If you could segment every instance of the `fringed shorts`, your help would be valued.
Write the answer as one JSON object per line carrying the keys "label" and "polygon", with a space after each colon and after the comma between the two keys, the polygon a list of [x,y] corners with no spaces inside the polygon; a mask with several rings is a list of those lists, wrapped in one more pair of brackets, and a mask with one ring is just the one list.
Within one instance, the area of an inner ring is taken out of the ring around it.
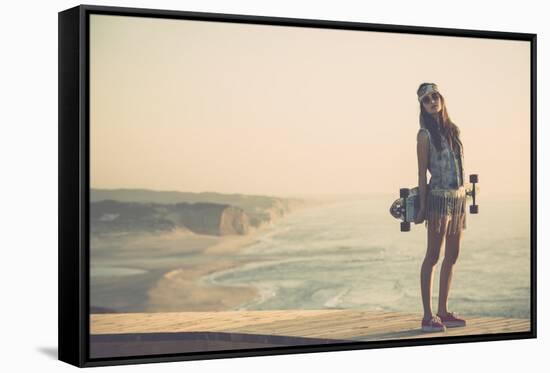
{"label": "fringed shorts", "polygon": [[461,230],[466,229],[466,191],[463,185],[457,189],[429,189],[427,196],[426,227],[434,226],[435,229],[439,234],[441,230],[441,222],[448,222],[448,232],[454,234]]}

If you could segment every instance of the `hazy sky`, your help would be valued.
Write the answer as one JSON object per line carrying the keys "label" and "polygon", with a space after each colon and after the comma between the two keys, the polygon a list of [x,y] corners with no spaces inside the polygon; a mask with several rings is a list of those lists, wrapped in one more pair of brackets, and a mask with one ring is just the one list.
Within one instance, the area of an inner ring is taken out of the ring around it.
{"label": "hazy sky", "polygon": [[530,55],[529,42],[356,31],[92,15],[90,31],[91,105],[91,186],[95,188],[143,188],[159,190],[285,195],[290,194],[332,194],[390,192],[417,185],[416,139],[419,109],[416,91],[421,82],[436,82],[446,100],[451,119],[460,127],[465,151],[465,174],[478,173],[483,193],[529,194]]}

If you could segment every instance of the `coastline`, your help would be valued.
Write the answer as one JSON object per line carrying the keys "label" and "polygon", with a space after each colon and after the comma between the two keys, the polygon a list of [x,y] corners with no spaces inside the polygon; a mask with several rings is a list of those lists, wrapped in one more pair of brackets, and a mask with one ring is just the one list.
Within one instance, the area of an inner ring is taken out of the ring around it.
{"label": "coastline", "polygon": [[244,236],[232,236],[222,237],[215,243],[205,248],[198,254],[201,258],[201,262],[192,267],[175,269],[165,273],[155,286],[150,289],[148,293],[150,312],[204,311],[226,311],[245,303],[250,302],[261,296],[259,290],[253,286],[226,286],[210,284],[203,280],[216,273],[236,268],[246,264],[247,260],[230,258],[232,254],[236,254],[248,246],[256,242],[258,238],[270,231],[271,226],[262,226]]}
{"label": "coastline", "polygon": [[218,236],[194,233],[186,229],[178,229],[163,233],[126,233],[93,238],[91,252],[92,258],[91,313],[100,314],[108,311],[117,313],[168,312],[181,312],[190,311],[199,312],[236,310],[239,306],[250,304],[263,297],[265,292],[253,285],[222,285],[209,281],[215,274],[241,267],[257,259],[248,259],[237,254],[271,231],[279,221],[300,210],[324,206],[336,201],[318,201],[314,200],[294,207],[283,215],[274,215],[271,221],[251,230],[245,235],[232,235]]}
{"label": "coastline", "polygon": [[[260,297],[260,291],[253,286],[223,286],[215,284],[209,284],[202,280],[215,273],[239,267],[247,263],[247,260],[235,258],[235,254],[257,241],[257,239],[271,230],[274,224],[266,224],[242,236],[215,236],[196,234],[186,230],[178,229],[165,234],[145,234],[121,236],[113,236],[95,242],[92,251],[95,272],[123,270],[137,272],[129,275],[104,274],[92,277],[90,313],[99,314],[109,311],[119,313],[205,311],[226,311]],[[112,251],[112,247],[117,247],[117,252]]]}

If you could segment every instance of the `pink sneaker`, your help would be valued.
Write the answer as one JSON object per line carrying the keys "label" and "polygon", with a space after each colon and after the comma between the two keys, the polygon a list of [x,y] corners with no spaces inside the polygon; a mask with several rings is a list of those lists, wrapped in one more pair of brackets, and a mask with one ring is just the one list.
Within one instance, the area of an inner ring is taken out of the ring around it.
{"label": "pink sneaker", "polygon": [[444,315],[437,315],[445,326],[449,328],[458,327],[463,327],[466,325],[466,321],[463,319],[458,317],[458,314],[454,312],[448,312]]}
{"label": "pink sneaker", "polygon": [[446,330],[446,328],[444,324],[443,324],[438,316],[432,316],[432,318],[428,320],[426,319],[422,319],[421,327],[423,332],[442,332]]}

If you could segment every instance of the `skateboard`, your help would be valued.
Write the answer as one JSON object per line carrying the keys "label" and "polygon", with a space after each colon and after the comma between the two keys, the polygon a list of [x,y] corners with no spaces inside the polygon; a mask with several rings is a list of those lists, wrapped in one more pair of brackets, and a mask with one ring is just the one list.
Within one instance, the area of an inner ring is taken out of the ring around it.
{"label": "skateboard", "polygon": [[[401,220],[401,231],[406,232],[410,231],[410,224],[416,219],[417,213],[420,207],[419,188],[416,187],[412,188],[400,188],[400,197],[393,202],[389,210],[391,215],[395,218]],[[469,177],[470,183],[465,185],[466,192],[466,196],[472,198],[472,204],[469,209],[471,214],[479,214],[479,205],[476,204],[476,195],[479,194],[478,178],[478,174],[471,174]]]}

